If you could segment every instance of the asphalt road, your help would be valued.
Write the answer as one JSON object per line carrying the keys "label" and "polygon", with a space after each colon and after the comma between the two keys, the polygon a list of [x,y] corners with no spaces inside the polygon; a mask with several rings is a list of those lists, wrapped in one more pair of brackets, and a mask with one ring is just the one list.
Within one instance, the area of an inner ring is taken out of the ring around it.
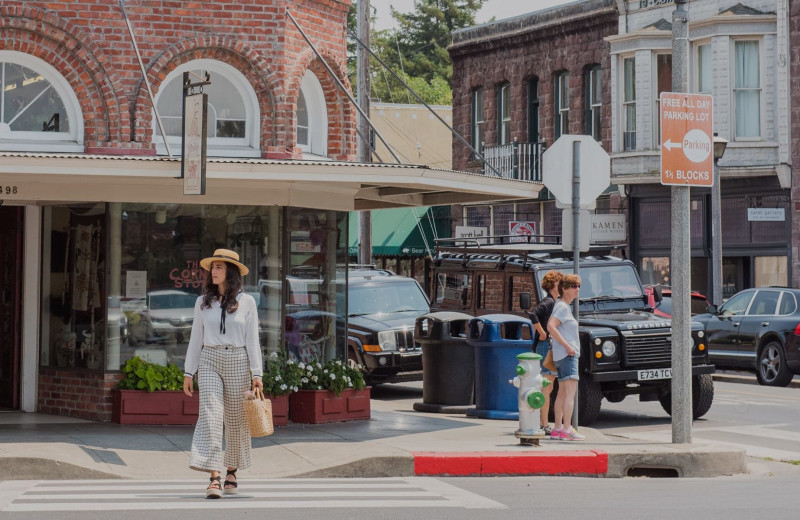
{"label": "asphalt road", "polygon": [[[772,388],[753,385],[715,382],[715,401],[708,415],[693,424],[694,440],[735,446],[758,458],[751,461],[752,474],[706,479],[675,479],[641,478],[606,479],[551,477],[337,479],[292,479],[252,480],[243,485],[240,495],[214,502],[197,497],[197,481],[13,481],[0,483],[0,519],[72,519],[114,518],[119,520],[204,518],[219,514],[267,517],[276,515],[287,520],[323,517],[329,520],[362,519],[407,519],[434,518],[445,520],[559,518],[641,518],[655,519],[694,518],[735,520],[755,517],[794,518],[798,515],[795,495],[800,477],[800,403],[800,388]],[[605,403],[596,427],[608,435],[670,442],[671,421],[657,402],[640,402],[630,397],[620,403]],[[373,392],[373,399],[421,399],[421,382],[379,386]]]}

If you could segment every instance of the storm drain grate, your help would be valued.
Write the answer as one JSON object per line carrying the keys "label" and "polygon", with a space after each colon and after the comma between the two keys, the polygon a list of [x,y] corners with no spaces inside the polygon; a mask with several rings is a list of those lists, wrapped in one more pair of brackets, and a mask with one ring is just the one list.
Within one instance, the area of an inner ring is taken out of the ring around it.
{"label": "storm drain grate", "polygon": [[637,466],[629,467],[626,475],[629,477],[665,478],[677,478],[681,477],[679,469],[672,467],[657,467]]}

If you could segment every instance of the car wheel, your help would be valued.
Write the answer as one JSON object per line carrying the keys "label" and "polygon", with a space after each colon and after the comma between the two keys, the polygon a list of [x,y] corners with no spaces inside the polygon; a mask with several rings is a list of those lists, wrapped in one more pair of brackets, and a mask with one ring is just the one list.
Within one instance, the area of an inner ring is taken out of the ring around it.
{"label": "car wheel", "polygon": [[757,359],[756,372],[757,380],[761,385],[786,387],[791,381],[794,376],[787,366],[785,354],[782,345],[776,341],[771,341],[762,347],[759,351]]}
{"label": "car wheel", "polygon": [[[713,379],[710,373],[692,377],[692,418],[697,419],[703,416],[709,411],[713,401],[714,394]],[[660,403],[662,407],[667,414],[672,415],[671,410],[671,387],[667,386],[665,391],[659,392],[658,397]]]}
{"label": "car wheel", "polygon": [[[578,383],[579,400],[578,415],[578,426],[588,426],[596,421],[600,411],[603,396],[599,383],[583,378]],[[558,393],[558,382],[556,379],[553,384],[553,389],[550,395],[550,407],[548,421],[555,421],[554,410],[554,406]]]}
{"label": "car wheel", "polygon": [[600,411],[603,395],[599,383],[588,379],[584,377],[579,380],[579,425],[588,426],[596,421]]}

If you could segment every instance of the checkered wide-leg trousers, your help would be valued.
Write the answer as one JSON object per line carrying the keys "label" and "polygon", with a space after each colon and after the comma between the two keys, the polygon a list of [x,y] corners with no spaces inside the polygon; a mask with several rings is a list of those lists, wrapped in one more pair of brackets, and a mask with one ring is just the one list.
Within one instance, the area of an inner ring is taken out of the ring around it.
{"label": "checkered wide-leg trousers", "polygon": [[[245,347],[227,346],[204,346],[201,353],[198,372],[198,382],[200,398],[199,415],[192,441],[190,460],[190,468],[200,471],[220,471],[227,467],[244,469],[252,465],[251,439],[249,429],[243,411],[243,393],[251,388],[251,379],[247,353]],[[225,441],[225,448],[223,460],[223,434]]]}

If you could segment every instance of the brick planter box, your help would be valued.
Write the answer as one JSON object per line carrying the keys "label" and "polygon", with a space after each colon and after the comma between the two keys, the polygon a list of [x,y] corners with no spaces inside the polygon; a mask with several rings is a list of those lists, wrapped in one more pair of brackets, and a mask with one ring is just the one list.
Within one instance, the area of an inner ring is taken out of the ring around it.
{"label": "brick planter box", "polygon": [[344,390],[340,396],[329,390],[303,390],[290,394],[289,401],[289,419],[296,423],[309,423],[314,424],[331,422],[370,419],[370,387],[361,390]]}
{"label": "brick planter box", "polygon": [[272,403],[273,426],[284,426],[288,425],[289,417],[289,394],[285,394],[280,396],[266,396]]}
{"label": "brick planter box", "polygon": [[157,425],[194,425],[197,421],[199,410],[199,396],[189,397],[181,391],[161,391],[149,392],[141,390],[127,390],[113,389],[112,422],[122,424]]}

